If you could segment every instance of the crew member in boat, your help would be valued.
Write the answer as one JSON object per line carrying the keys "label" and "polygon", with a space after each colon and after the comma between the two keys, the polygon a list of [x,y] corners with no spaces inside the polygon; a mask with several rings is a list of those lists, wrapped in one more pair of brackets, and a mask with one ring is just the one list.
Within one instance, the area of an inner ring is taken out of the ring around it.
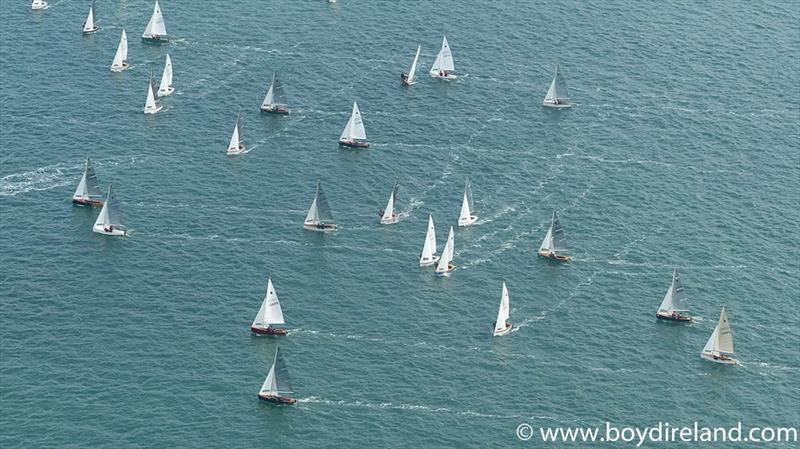
{"label": "crew member in boat", "polygon": [[404,83],[406,83],[408,78],[408,75],[405,73],[401,73],[401,81]]}
{"label": "crew member in boat", "polygon": [[113,225],[109,225],[108,227],[104,228],[104,231],[109,233],[114,231]]}

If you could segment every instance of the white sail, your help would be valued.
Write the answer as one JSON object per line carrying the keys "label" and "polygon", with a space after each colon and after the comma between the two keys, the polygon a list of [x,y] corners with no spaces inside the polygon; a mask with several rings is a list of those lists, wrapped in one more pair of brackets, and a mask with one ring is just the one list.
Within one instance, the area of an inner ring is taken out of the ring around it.
{"label": "white sail", "polygon": [[452,262],[454,255],[454,236],[453,227],[451,226],[446,244],[443,250],[441,257],[438,262],[436,267],[435,272],[440,274],[445,273],[449,271],[449,266]]}
{"label": "white sail", "polygon": [[362,140],[366,140],[366,134],[363,122],[357,103],[354,101],[353,109],[349,120],[340,137],[340,141]]}
{"label": "white sail", "polygon": [[494,335],[501,333],[506,330],[506,323],[509,317],[509,297],[507,289],[505,282],[503,282],[502,287],[501,300],[496,321],[495,324]]}
{"label": "white sail", "polygon": [[272,81],[270,85],[267,93],[262,103],[262,108],[266,108],[274,106],[275,92],[274,94],[275,86],[275,71],[273,73]]}
{"label": "white sail", "polygon": [[165,64],[164,69],[158,91],[158,96],[166,96],[171,94],[175,90],[172,86],[173,78],[173,72],[171,59],[168,53],[165,59]]}
{"label": "white sail", "polygon": [[390,195],[389,200],[387,204],[381,219],[383,221],[388,221],[392,219],[394,212],[394,191],[392,191]]}
{"label": "white sail", "polygon": [[726,355],[732,355],[734,352],[734,348],[732,335],[732,331],[725,308],[723,307],[721,311],[719,320],[711,336],[707,342],[702,352],[713,356]]}
{"label": "white sail", "polygon": [[435,261],[436,245],[435,228],[432,215],[429,215],[428,226],[423,249],[420,258],[420,265],[430,265]]}
{"label": "white sail", "polygon": [[673,271],[673,275],[672,282],[657,312],[665,313],[680,312],[688,312],[688,308],[687,299],[684,294],[679,275],[676,268]]}
{"label": "white sail", "polygon": [[421,45],[419,45],[414,59],[411,66],[406,82],[408,84],[414,84],[415,80],[415,74],[419,56],[420,54],[421,49]]}
{"label": "white sail", "polygon": [[268,373],[267,377],[260,390],[260,393],[264,393],[273,396],[278,394],[278,390],[275,372],[275,364],[274,362]]}
{"label": "white sail", "polygon": [[273,324],[284,324],[284,319],[279,301],[270,278],[268,281],[267,292],[259,310],[252,324],[255,327],[267,327]]}
{"label": "white sail", "polygon": [[553,240],[552,236],[553,228],[552,222],[539,248],[539,252],[551,252],[553,249]]}
{"label": "white sail", "polygon": [[567,87],[565,79],[561,72],[558,64],[556,64],[554,76],[543,103],[545,105],[558,105],[567,106],[569,103],[569,96],[567,91]]}
{"label": "white sail", "polygon": [[95,31],[95,5],[94,1],[93,1],[83,28],[83,32],[91,32]]}
{"label": "white sail", "polygon": [[334,220],[326,197],[320,183],[318,181],[314,199],[306,217],[305,224],[308,225],[333,224]]}
{"label": "white sail", "polygon": [[288,368],[279,347],[277,347],[272,367],[271,368],[264,383],[261,388],[260,393],[277,396],[283,394],[292,393],[293,391],[288,375]]}
{"label": "white sail", "polygon": [[166,27],[158,1],[156,0],[154,6],[154,10],[150,19],[142,36],[143,38],[148,39],[156,37],[163,37],[167,35]]}
{"label": "white sail", "polygon": [[119,71],[125,69],[125,61],[127,60],[128,48],[126,33],[123,28],[121,35],[120,41],[116,52],[115,57],[111,66],[111,71]]}
{"label": "white sail", "polygon": [[714,354],[715,349],[717,345],[719,326],[715,326],[714,330],[708,340],[703,349],[703,353],[710,354]]}
{"label": "white sail", "polygon": [[472,211],[473,204],[472,199],[472,195],[470,185],[467,177],[465,181],[465,186],[463,200],[459,218],[458,222],[460,226],[464,226],[473,223],[472,216],[473,216]]}
{"label": "white sail", "polygon": [[121,214],[119,209],[119,205],[116,201],[112,193],[112,187],[109,185],[105,202],[94,224],[95,227],[99,226],[106,227],[112,225],[119,228],[122,225],[121,220]]}
{"label": "white sail", "polygon": [[161,110],[161,106],[157,104],[155,97],[153,84],[152,71],[148,85],[148,90],[146,102],[144,109],[144,114],[153,114],[158,112]]}
{"label": "white sail", "polygon": [[230,141],[227,151],[229,154],[241,152],[240,145],[241,145],[240,138],[240,115],[237,115],[237,119]]}
{"label": "white sail", "polygon": [[445,35],[443,37],[442,47],[435,61],[430,70],[430,75],[438,76],[439,70],[450,72],[454,70],[454,63],[452,54]]}
{"label": "white sail", "polygon": [[99,189],[99,185],[94,168],[93,167],[89,158],[86,159],[84,172],[73,196],[73,200],[89,200],[96,199],[102,196],[102,194]]}
{"label": "white sail", "polygon": [[315,195],[314,199],[310,207],[305,220],[305,224],[312,224],[316,225],[321,223],[319,216],[317,204],[317,196]]}

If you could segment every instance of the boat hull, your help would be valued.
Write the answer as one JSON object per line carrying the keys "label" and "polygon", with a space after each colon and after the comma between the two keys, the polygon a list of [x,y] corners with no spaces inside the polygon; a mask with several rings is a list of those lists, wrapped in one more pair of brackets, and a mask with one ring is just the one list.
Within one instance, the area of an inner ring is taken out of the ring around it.
{"label": "boat hull", "polygon": [[507,334],[510,333],[513,328],[513,324],[507,322],[506,328],[500,331],[495,331],[492,336],[502,336]]}
{"label": "boat hull", "polygon": [[354,148],[368,148],[370,147],[370,143],[361,141],[344,141],[340,140],[338,145],[342,146]]}
{"label": "boat hull", "polygon": [[85,35],[87,35],[95,33],[101,30],[102,28],[98,26],[95,26],[93,29],[89,30],[84,30],[81,32]]}
{"label": "boat hull", "polygon": [[251,332],[256,335],[265,335],[284,336],[288,334],[288,332],[286,329],[269,327],[263,328],[264,327],[251,326]]}
{"label": "boat hull", "polygon": [[283,115],[288,115],[290,112],[288,108],[282,108],[278,107],[270,108],[266,108],[262,107],[261,110],[262,112],[270,114]]}
{"label": "boat hull", "polygon": [[458,222],[458,226],[460,227],[464,227],[469,226],[477,222],[478,218],[478,217],[473,215],[466,219],[459,218]]}
{"label": "boat hull", "polygon": [[420,261],[420,265],[421,267],[425,267],[432,266],[438,263],[439,257],[435,256],[432,257],[434,258],[427,260],[422,260]]}
{"label": "boat hull", "polygon": [[126,63],[122,63],[124,64],[120,67],[115,67],[113,66],[109,69],[113,72],[118,73],[128,69],[132,67],[128,64]]}
{"label": "boat hull", "polygon": [[114,229],[110,231],[106,230],[102,225],[94,225],[93,228],[93,232],[100,234],[111,236],[127,236],[127,231],[119,229]]}
{"label": "boat hull", "polygon": [[275,404],[280,405],[294,405],[297,401],[296,399],[287,397],[263,394],[259,393],[258,397],[261,400]]}
{"label": "boat hull", "polygon": [[154,108],[144,108],[144,114],[155,114],[159,112],[163,109],[163,106],[159,105]]}
{"label": "boat hull", "polygon": [[450,272],[451,274],[456,269],[455,265],[449,265],[447,269],[445,270],[435,270],[434,274],[439,277],[449,276]]}
{"label": "boat hull", "polygon": [[381,218],[380,223],[385,225],[398,223],[399,219],[399,214],[393,214],[392,217],[391,217],[387,219]]}
{"label": "boat hull", "polygon": [[710,354],[700,353],[701,358],[708,361],[720,364],[729,365],[737,365],[739,360],[729,357],[724,358]]}
{"label": "boat hull", "polygon": [[163,90],[159,89],[157,93],[157,94],[159,97],[163,97],[168,96],[174,92],[176,90],[172,87],[167,88],[169,89]]}
{"label": "boat hull", "polygon": [[336,231],[339,227],[335,224],[322,224],[318,225],[314,224],[304,224],[303,226],[305,230],[320,232],[327,232]]}
{"label": "boat hull", "polygon": [[103,205],[103,201],[101,200],[90,200],[72,198],[72,204],[77,206],[92,207],[102,207]]}
{"label": "boat hull", "polygon": [[227,155],[237,155],[245,153],[246,149],[245,145],[241,143],[237,149],[229,148],[227,150]]}
{"label": "boat hull", "polygon": [[49,4],[45,2],[43,2],[39,5],[32,5],[32,10],[36,11],[37,10],[44,10],[49,8]]}
{"label": "boat hull", "polygon": [[672,314],[663,314],[657,313],[655,318],[666,321],[685,322],[691,322],[693,321],[691,317],[681,315],[675,316],[670,315]]}
{"label": "boat hull", "polygon": [[539,257],[542,257],[551,260],[562,262],[569,262],[572,260],[571,256],[559,255],[558,255],[554,253],[544,252],[544,251],[538,253]]}
{"label": "boat hull", "polygon": [[543,103],[542,105],[545,107],[561,109],[559,108],[569,108],[573,105],[569,103],[559,104],[544,102]]}
{"label": "boat hull", "polygon": [[430,73],[431,77],[443,80],[455,80],[459,77],[458,76],[453,74],[448,73],[447,75],[440,75],[437,73]]}
{"label": "boat hull", "polygon": [[146,44],[159,45],[169,42],[169,38],[166,36],[160,36],[146,37],[142,36],[142,42]]}

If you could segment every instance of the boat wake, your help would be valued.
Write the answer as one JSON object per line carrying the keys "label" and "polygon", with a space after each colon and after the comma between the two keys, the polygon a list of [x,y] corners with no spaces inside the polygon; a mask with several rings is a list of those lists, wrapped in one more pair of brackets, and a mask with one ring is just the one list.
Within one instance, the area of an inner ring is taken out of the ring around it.
{"label": "boat wake", "polygon": [[458,410],[445,407],[439,407],[426,405],[410,404],[398,404],[390,402],[378,403],[373,403],[356,400],[352,401],[342,400],[330,400],[313,396],[298,399],[298,403],[329,405],[339,407],[356,407],[374,409],[385,409],[415,411],[425,413],[444,413],[462,416],[470,416],[486,418],[509,419],[520,419],[525,417],[513,415],[500,415],[477,412],[470,410]]}
{"label": "boat wake", "polygon": [[0,196],[14,196],[33,191],[42,191],[65,186],[75,183],[80,176],[66,172],[76,172],[82,168],[82,164],[74,165],[57,164],[39,168],[35,170],[21,173],[10,174],[0,178]]}

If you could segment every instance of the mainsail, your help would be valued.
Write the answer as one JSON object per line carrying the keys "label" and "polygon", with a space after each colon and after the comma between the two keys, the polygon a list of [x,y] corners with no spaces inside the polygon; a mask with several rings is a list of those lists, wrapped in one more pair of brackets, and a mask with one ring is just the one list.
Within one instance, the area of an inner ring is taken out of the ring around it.
{"label": "mainsail", "polygon": [[271,83],[267,93],[262,103],[262,108],[274,108],[277,106],[286,106],[284,93],[281,81],[276,77],[276,73],[274,71]]}
{"label": "mainsail", "polygon": [[509,317],[509,296],[505,282],[503,282],[502,287],[501,300],[496,321],[495,323],[494,336],[506,329],[506,323]]}
{"label": "mainsail", "polygon": [[154,6],[154,11],[147,25],[142,37],[146,39],[150,39],[156,37],[163,37],[167,35],[166,27],[158,1],[156,0]]}
{"label": "mainsail", "polygon": [[459,220],[461,222],[470,220],[472,214],[473,208],[473,204],[471,188],[468,178],[465,181],[465,187],[461,210]]}
{"label": "mainsail", "polygon": [[393,218],[397,196],[399,192],[399,185],[398,180],[396,180],[389,198],[386,208],[385,208],[382,216],[382,220],[390,220]]}
{"label": "mainsail", "polygon": [[660,312],[670,313],[674,311],[677,312],[688,312],[688,299],[681,284],[679,275],[676,268],[674,268],[672,282],[658,310]]}
{"label": "mainsail", "polygon": [[449,270],[449,266],[453,260],[454,254],[454,236],[453,227],[451,226],[446,244],[443,250],[440,260],[439,260],[435,270],[436,273],[445,273]]}
{"label": "mainsail", "polygon": [[123,28],[121,35],[120,41],[111,67],[112,70],[119,70],[124,68],[124,63],[127,59],[128,48],[127,41],[126,33]]}
{"label": "mainsail", "polygon": [[569,98],[565,79],[561,72],[558,64],[556,64],[555,73],[545,98],[545,103],[553,103],[557,100],[562,103],[566,103]]}
{"label": "mainsail", "polygon": [[230,153],[240,152],[240,139],[241,135],[240,118],[240,114],[238,114],[237,119],[231,138],[227,151]]}
{"label": "mainsail", "polygon": [[156,102],[154,93],[155,89],[153,81],[153,75],[151,70],[149,81],[147,98],[144,110],[146,114],[149,111],[157,112],[158,108]]}
{"label": "mainsail", "polygon": [[449,45],[447,41],[446,36],[443,37],[442,47],[433,65],[430,70],[430,75],[438,75],[439,71],[441,70],[450,72],[454,70],[454,63],[451,51]]}
{"label": "mainsail", "polygon": [[273,364],[263,385],[260,392],[272,395],[291,394],[293,390],[289,379],[288,370],[286,363],[279,347],[277,347]]}
{"label": "mainsail", "polygon": [[349,120],[340,137],[340,141],[361,140],[366,140],[366,134],[365,129],[357,103],[354,101],[353,109]]}
{"label": "mainsail", "polygon": [[428,226],[424,244],[420,259],[420,265],[429,264],[433,262],[436,251],[436,245],[435,228],[433,220],[431,215],[429,215]]}
{"label": "mainsail", "polygon": [[99,187],[99,183],[94,169],[89,158],[87,157],[85,165],[85,169],[78,186],[73,196],[73,199],[84,200],[89,200],[103,197]]}
{"label": "mainsail", "polygon": [[734,353],[734,349],[732,336],[732,332],[725,308],[723,306],[720,316],[719,321],[711,336],[704,347],[703,352],[710,355],[718,356],[721,354],[729,355]]}
{"label": "mainsail", "polygon": [[333,217],[326,197],[319,181],[317,184],[315,197],[310,208],[305,221],[306,224],[312,224],[333,223]]}
{"label": "mainsail", "polygon": [[270,278],[268,281],[267,292],[259,310],[252,324],[253,327],[267,327],[272,324],[284,324],[284,319],[279,301]]}
{"label": "mainsail", "polygon": [[413,84],[415,81],[415,75],[417,64],[421,49],[421,45],[419,45],[414,59],[411,66],[406,82],[408,84]]}
{"label": "mainsail", "polygon": [[96,31],[95,27],[96,11],[95,7],[95,3],[96,2],[92,1],[88,15],[83,28],[83,32],[91,32]]}
{"label": "mainsail", "polygon": [[172,87],[173,73],[171,59],[168,53],[165,60],[165,65],[161,80],[158,91],[158,96],[164,96],[169,95],[173,91]]}
{"label": "mainsail", "polygon": [[96,226],[100,225],[104,227],[111,225],[118,227],[122,225],[122,218],[120,206],[113,195],[111,185],[109,185],[105,202],[94,224]]}

